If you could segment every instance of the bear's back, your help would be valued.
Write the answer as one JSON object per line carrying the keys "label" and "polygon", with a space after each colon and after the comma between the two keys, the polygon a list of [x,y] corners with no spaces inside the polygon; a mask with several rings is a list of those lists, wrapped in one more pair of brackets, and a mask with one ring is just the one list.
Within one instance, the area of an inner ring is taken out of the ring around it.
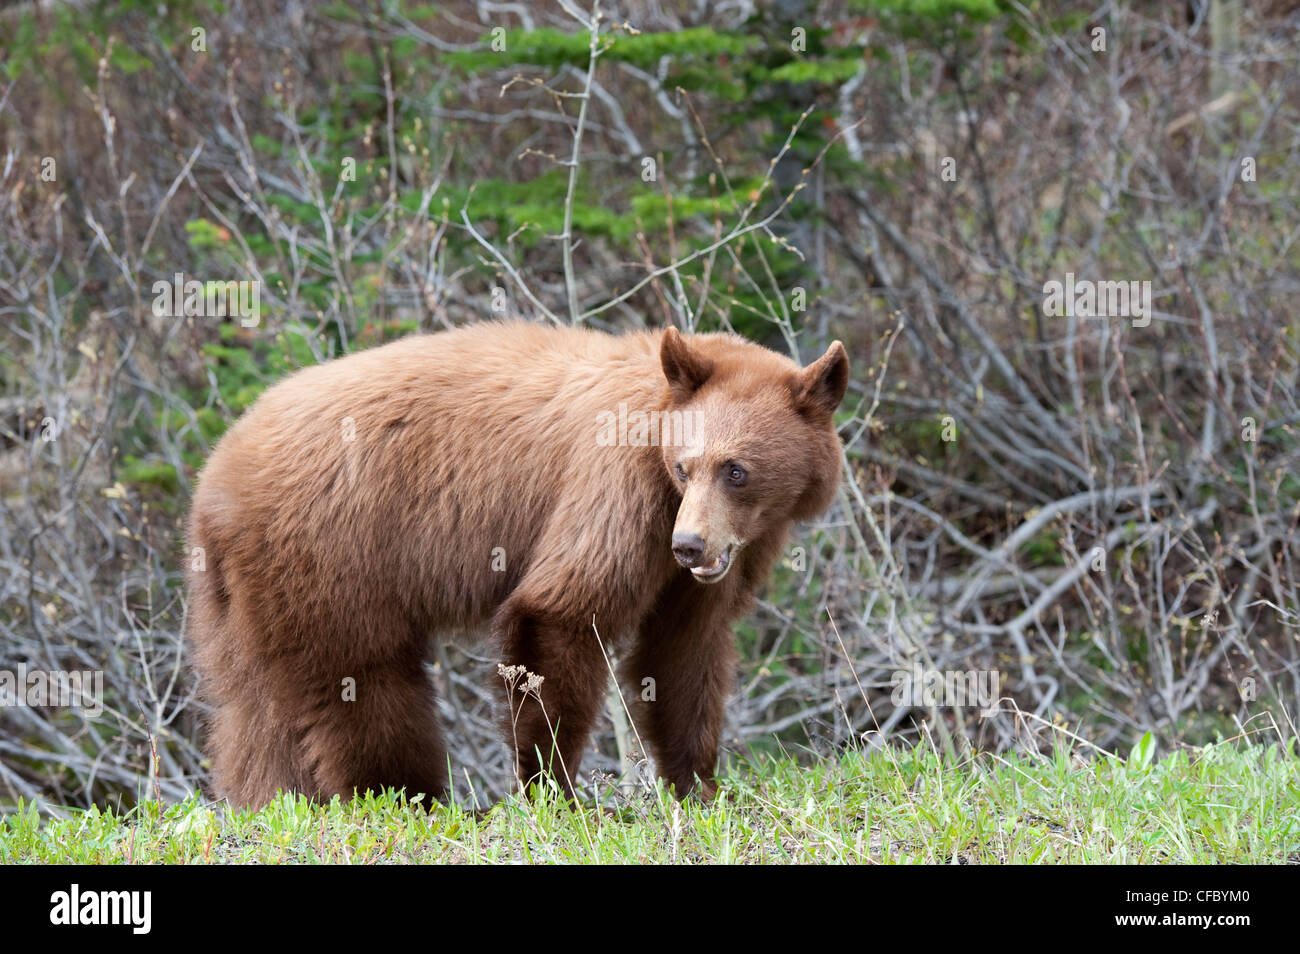
{"label": "bear's back", "polygon": [[[300,371],[266,391],[222,439],[200,477],[192,508],[190,543],[210,551],[222,571],[252,583],[259,604],[292,603],[295,613],[325,622],[339,611],[417,619],[438,627],[469,627],[482,623],[518,583],[568,490],[603,483],[607,506],[629,508],[626,533],[643,533],[662,516],[659,495],[667,496],[654,454],[596,446],[597,415],[625,405],[648,409],[664,399],[655,335],[612,336],[600,332],[520,323],[490,323],[408,338]],[[593,534],[609,533],[598,513],[586,513]],[[350,606],[336,606],[345,592]]]}

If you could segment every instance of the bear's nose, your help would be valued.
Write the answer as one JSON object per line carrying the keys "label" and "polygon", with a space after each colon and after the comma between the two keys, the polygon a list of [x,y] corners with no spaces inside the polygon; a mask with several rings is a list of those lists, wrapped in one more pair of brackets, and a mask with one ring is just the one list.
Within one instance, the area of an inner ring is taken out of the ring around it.
{"label": "bear's nose", "polygon": [[674,534],[672,538],[672,551],[679,564],[688,568],[696,566],[702,561],[705,549],[705,541],[697,535],[692,533],[679,532]]}

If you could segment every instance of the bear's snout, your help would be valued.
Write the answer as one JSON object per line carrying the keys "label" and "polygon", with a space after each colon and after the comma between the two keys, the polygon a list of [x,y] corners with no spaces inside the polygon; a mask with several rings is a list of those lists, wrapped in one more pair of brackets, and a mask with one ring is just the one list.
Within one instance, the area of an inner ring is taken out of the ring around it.
{"label": "bear's snout", "polygon": [[678,532],[673,534],[672,541],[672,551],[679,564],[686,568],[696,567],[703,559],[706,548],[705,541],[695,533]]}
{"label": "bear's snout", "polygon": [[731,565],[733,553],[736,548],[734,544],[728,544],[713,559],[705,561],[710,547],[703,538],[692,532],[680,531],[674,533],[672,540],[672,550],[677,561],[683,568],[688,568],[695,579],[702,583],[714,583],[720,581],[727,573]]}

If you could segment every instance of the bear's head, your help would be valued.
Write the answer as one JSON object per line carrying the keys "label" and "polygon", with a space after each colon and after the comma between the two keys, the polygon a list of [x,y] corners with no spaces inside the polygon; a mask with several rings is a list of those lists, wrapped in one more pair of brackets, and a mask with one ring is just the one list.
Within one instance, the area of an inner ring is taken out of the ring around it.
{"label": "bear's head", "polygon": [[662,460],[682,497],[672,534],[672,550],[677,561],[703,583],[716,583],[725,577],[739,552],[762,534],[787,527],[791,521],[808,519],[827,509],[836,491],[841,468],[841,452],[832,417],[848,386],[848,358],[841,342],[835,341],[821,358],[804,368],[767,349],[732,335],[711,335],[686,338],[670,327],[661,338],[660,359],[671,396],[670,412],[680,415],[682,440],[664,443]]}

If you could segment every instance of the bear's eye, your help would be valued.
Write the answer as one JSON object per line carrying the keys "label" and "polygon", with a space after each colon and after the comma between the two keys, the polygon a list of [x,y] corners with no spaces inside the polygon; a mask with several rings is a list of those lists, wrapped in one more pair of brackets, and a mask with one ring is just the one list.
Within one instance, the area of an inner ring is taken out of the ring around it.
{"label": "bear's eye", "polygon": [[730,463],[725,466],[725,473],[727,481],[733,486],[738,487],[742,486],[746,483],[748,476],[747,471],[739,465],[734,463]]}
{"label": "bear's eye", "polygon": [[674,471],[676,476],[680,481],[685,482],[687,478],[686,472],[683,466],[679,461],[674,466]]}

